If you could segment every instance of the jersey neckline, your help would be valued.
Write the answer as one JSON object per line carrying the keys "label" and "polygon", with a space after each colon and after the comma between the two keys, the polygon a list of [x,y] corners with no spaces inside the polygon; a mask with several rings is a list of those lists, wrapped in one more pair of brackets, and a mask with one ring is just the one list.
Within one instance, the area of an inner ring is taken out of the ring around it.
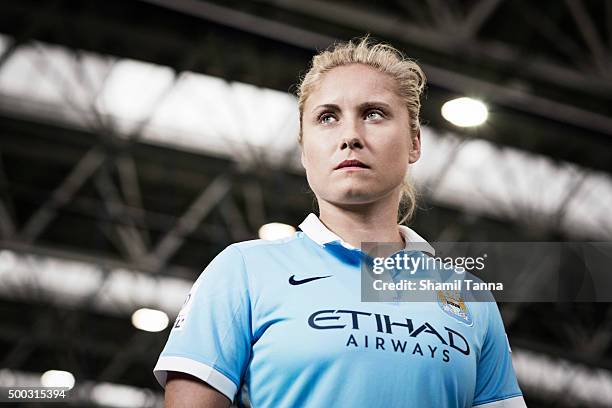
{"label": "jersey neckline", "polygon": [[[337,243],[352,251],[362,251],[341,239],[337,234],[327,228],[314,213],[309,213],[307,217],[297,226],[304,232],[306,236],[319,245],[323,247],[332,242]],[[415,249],[415,243],[419,247],[418,250],[429,254],[435,257],[435,249],[421,236],[409,227],[402,225],[398,225],[400,232],[406,244],[404,249],[411,250]]]}

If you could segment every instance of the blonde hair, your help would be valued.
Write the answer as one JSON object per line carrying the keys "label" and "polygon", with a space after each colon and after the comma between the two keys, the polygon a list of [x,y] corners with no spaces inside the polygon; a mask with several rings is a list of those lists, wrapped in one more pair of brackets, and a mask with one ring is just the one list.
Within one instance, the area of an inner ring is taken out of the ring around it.
{"label": "blonde hair", "polygon": [[[313,57],[311,66],[300,82],[298,89],[298,102],[300,125],[298,140],[301,146],[303,137],[302,130],[304,105],[306,101],[324,75],[334,68],[351,64],[364,64],[388,75],[395,80],[397,94],[404,102],[409,114],[411,135],[419,131],[420,125],[419,116],[421,105],[420,98],[423,92],[426,81],[425,75],[419,66],[413,61],[407,58],[398,50],[389,44],[381,43],[371,43],[368,35],[353,41],[334,44],[329,48]],[[414,184],[407,178],[402,185],[398,215],[400,225],[410,220],[414,214],[416,207],[417,195]]]}

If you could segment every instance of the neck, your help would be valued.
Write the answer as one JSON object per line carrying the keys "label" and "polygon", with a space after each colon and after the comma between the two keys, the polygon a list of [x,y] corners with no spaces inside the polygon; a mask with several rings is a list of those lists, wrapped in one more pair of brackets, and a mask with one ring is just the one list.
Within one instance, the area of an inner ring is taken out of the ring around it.
{"label": "neck", "polygon": [[319,199],[320,219],[322,223],[344,241],[355,247],[360,248],[362,242],[368,242],[403,243],[403,239],[399,231],[397,223],[397,216],[399,201],[399,192],[395,192],[387,197],[372,203],[356,205],[339,205]]}

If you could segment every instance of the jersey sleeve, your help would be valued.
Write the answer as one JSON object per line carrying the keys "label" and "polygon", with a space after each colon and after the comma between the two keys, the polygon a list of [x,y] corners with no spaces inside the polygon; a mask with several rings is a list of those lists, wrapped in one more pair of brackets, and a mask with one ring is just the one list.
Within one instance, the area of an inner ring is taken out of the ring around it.
{"label": "jersey sleeve", "polygon": [[476,387],[472,406],[480,408],[526,408],[525,403],[515,375],[511,357],[511,350],[499,310],[495,302],[487,302],[488,314],[488,327],[479,359],[477,369]]}
{"label": "jersey sleeve", "polygon": [[240,250],[234,246],[230,245],[215,257],[198,278],[191,289],[173,325],[169,337],[154,369],[155,378],[164,388],[168,371],[175,371],[189,374],[204,381],[228,397],[232,402],[240,384],[242,375],[250,358],[252,333],[251,326],[251,312],[248,281],[245,264]]}

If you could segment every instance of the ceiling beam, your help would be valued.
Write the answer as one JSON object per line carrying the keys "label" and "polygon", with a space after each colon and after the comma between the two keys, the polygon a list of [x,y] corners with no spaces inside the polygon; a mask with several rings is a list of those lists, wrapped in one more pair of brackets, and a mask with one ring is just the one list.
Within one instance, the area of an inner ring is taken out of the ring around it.
{"label": "ceiling beam", "polygon": [[172,257],[184,242],[187,236],[191,234],[199,226],[202,221],[211,211],[215,206],[219,204],[231,188],[231,183],[227,175],[222,174],[212,181],[200,194],[193,202],[188,209],[177,221],[175,225],[159,242],[153,251],[143,258],[143,262],[158,271],[164,268],[169,259]]}
{"label": "ceiling beam", "polygon": [[[356,6],[352,6],[320,0],[301,1],[297,0],[256,0],[260,2],[270,4],[290,11],[296,12],[342,26],[347,26],[362,32],[369,32],[408,44],[418,45],[451,57],[462,55],[490,61],[512,68],[520,61],[524,60],[524,52],[506,43],[489,41],[466,40],[454,33],[415,24],[396,15],[384,14],[378,11],[364,10]],[[612,89],[612,80],[603,76],[586,75],[573,69],[533,58],[528,64],[523,64],[520,71],[534,78],[566,88],[582,91],[586,90],[607,97]],[[165,0],[158,0],[159,4]]]}
{"label": "ceiling beam", "polygon": [[33,242],[44,230],[56,215],[58,209],[70,201],[83,184],[99,169],[106,159],[106,154],[99,148],[93,147],[82,157],[69,174],[52,193],[50,198],[39,207],[26,223],[20,233],[21,239],[26,242]]}
{"label": "ceiling beam", "polygon": [[586,10],[585,10],[583,2],[579,0],[566,0],[566,3],[570,11],[585,42],[589,48],[592,54],[595,67],[599,70],[599,74],[609,79],[612,78],[610,74],[610,62],[611,56],[606,50],[596,30],[596,26]]}
{"label": "ceiling beam", "polygon": [[461,31],[464,37],[469,38],[475,37],[480,29],[484,24],[498,8],[503,0],[481,0],[474,5],[461,25]]}
{"label": "ceiling beam", "polygon": [[[349,25],[389,36],[408,43],[416,43],[451,54],[455,54],[459,45],[473,53],[492,56],[509,64],[514,64],[520,55],[506,45],[498,44],[493,46],[474,42],[457,45],[456,37],[413,25],[394,16],[384,16],[339,4],[313,0],[306,2],[290,0],[257,0],[338,24]],[[420,62],[431,83],[461,93],[478,93],[486,95],[491,101],[540,116],[612,136],[612,118],[537,96],[524,91],[497,84]],[[293,45],[300,45],[313,50],[321,49],[321,43],[332,44],[337,39],[309,32],[296,43],[294,26],[254,16],[246,17],[244,13],[208,3],[204,1],[188,0],[181,0],[177,2],[166,0],[141,0],[208,20]],[[612,82],[593,78],[587,78],[581,74],[574,72],[569,76],[588,82],[595,82],[594,89],[612,89]],[[546,79],[560,82],[562,78],[556,75],[559,71],[547,65],[547,69],[542,73]],[[533,61],[524,69],[529,70],[539,63]],[[566,86],[574,82],[567,82],[568,78],[563,78],[562,84]],[[207,13],[209,6],[211,13]]]}
{"label": "ceiling beam", "polygon": [[205,19],[211,21],[221,22],[226,26],[241,30],[274,40],[278,41],[281,33],[284,42],[299,47],[308,49],[312,47],[321,48],[328,46],[333,40],[333,38],[317,33],[299,28],[285,23],[281,23],[211,3],[197,0],[140,0],[142,1]]}

